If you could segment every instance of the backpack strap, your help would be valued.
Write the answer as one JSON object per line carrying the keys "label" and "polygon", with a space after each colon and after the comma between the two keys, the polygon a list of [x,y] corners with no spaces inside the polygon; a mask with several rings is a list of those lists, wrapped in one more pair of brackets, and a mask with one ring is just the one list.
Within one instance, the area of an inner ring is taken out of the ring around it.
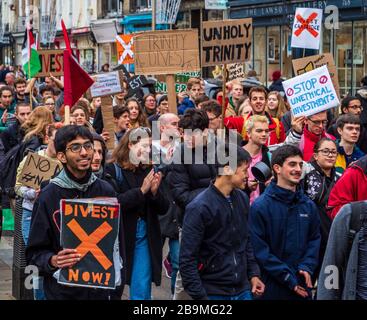
{"label": "backpack strap", "polygon": [[367,215],[367,202],[365,201],[361,201],[357,202],[351,203],[351,207],[352,211],[349,226],[348,239],[348,243],[349,249],[348,251],[349,253],[356,235],[360,230],[365,219],[366,219]]}

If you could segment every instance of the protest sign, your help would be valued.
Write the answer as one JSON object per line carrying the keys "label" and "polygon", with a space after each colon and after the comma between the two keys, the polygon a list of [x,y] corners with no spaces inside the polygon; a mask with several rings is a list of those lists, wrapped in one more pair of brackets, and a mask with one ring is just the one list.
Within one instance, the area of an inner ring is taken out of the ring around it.
{"label": "protest sign", "polygon": [[124,88],[123,83],[124,85],[123,78],[123,71],[116,71],[108,73],[102,73],[92,77],[95,81],[86,94],[92,98],[100,97],[120,93]]}
{"label": "protest sign", "polygon": [[120,257],[118,245],[118,241],[120,214],[120,206],[115,198],[110,199],[75,199],[71,200],[65,199],[60,201],[61,227],[61,246],[64,248],[76,249],[81,256],[81,260],[71,268],[61,269],[58,280],[58,283],[70,286],[90,287],[108,289],[114,289],[119,282],[120,274]]}
{"label": "protest sign", "polygon": [[252,18],[247,19],[242,19],[218,21],[209,21],[203,22],[202,49],[202,67],[214,66],[220,64],[227,64],[239,62],[243,63],[251,58],[252,40],[252,34],[253,30],[252,25]]}
{"label": "protest sign", "polygon": [[117,49],[118,57],[119,61],[117,62],[120,64],[133,64],[134,62],[134,37],[131,33],[126,35],[117,35],[116,38]]}
{"label": "protest sign", "polygon": [[242,80],[246,77],[244,68],[244,64],[236,63],[235,64],[231,64],[227,65],[228,76],[227,81],[231,81],[236,79],[241,80]]}
{"label": "protest sign", "polygon": [[324,53],[326,54],[310,56],[304,58],[292,60],[293,68],[294,72],[297,76],[313,70],[326,65],[330,74],[335,90],[339,97],[340,90],[337,71],[332,54],[330,53]]}
{"label": "protest sign", "polygon": [[62,50],[38,50],[38,52],[40,59],[42,69],[41,70],[36,76],[37,77],[43,77],[50,76],[50,72],[54,76],[60,76],[64,75],[64,57],[63,55],[64,51]]}
{"label": "protest sign", "polygon": [[339,100],[334,88],[327,66],[323,66],[319,68],[283,82],[283,86],[292,110],[292,112],[295,117],[304,116],[308,116],[339,106]]}
{"label": "protest sign", "polygon": [[319,50],[320,46],[320,42],[322,26],[323,9],[305,8],[297,8],[296,11],[293,25],[291,47],[294,48],[299,48],[312,49]]}
{"label": "protest sign", "polygon": [[47,181],[56,176],[58,172],[62,171],[62,165],[58,162],[39,155],[35,153],[29,153],[25,161],[21,175],[20,182],[25,186],[38,190],[42,182]]}
{"label": "protest sign", "polygon": [[109,133],[110,139],[106,142],[106,146],[108,150],[114,150],[115,146],[115,141],[114,120],[112,103],[110,104],[106,104],[102,103],[101,108],[103,121],[104,127],[104,131],[106,131]]}
{"label": "protest sign", "polygon": [[175,30],[173,31],[163,31],[145,32],[135,36],[135,68],[136,74],[147,75],[170,74],[192,71],[196,71],[200,70],[199,57],[199,53],[198,30]]}

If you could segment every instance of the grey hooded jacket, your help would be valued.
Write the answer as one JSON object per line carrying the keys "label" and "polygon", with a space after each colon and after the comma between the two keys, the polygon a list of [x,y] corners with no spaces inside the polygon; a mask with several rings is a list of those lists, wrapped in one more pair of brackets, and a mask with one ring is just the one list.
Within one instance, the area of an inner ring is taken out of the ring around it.
{"label": "grey hooded jacket", "polygon": [[[334,220],[330,232],[328,242],[318,282],[317,299],[320,300],[356,300],[358,267],[359,241],[361,231],[356,234],[352,245],[345,272],[343,269],[345,259],[348,257],[348,240],[350,221],[352,211],[350,203],[343,206]],[[346,276],[343,282],[343,274],[347,275]],[[344,286],[342,286],[344,281]]]}

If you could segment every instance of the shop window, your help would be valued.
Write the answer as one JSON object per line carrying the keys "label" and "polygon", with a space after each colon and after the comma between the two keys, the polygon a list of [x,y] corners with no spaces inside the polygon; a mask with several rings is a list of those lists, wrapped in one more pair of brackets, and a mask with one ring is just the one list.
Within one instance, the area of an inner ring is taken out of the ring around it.
{"label": "shop window", "polygon": [[349,52],[348,59],[351,60],[353,54],[353,63],[352,61],[353,69],[353,74],[352,83],[353,85],[352,90],[354,95],[361,85],[360,81],[367,73],[367,65],[366,61],[367,57],[367,21],[361,21],[359,22],[353,22],[353,52]]}
{"label": "shop window", "polygon": [[268,68],[267,73],[268,81],[269,85],[272,81],[272,75],[274,71],[281,70],[280,64],[281,62],[281,30],[279,26],[276,26],[272,27],[268,27],[267,38],[267,60]]}
{"label": "shop window", "polygon": [[346,94],[351,93],[352,83],[352,56],[353,52],[352,47],[352,22],[341,22],[339,31],[337,29],[336,39],[335,62],[337,67],[340,89],[341,96],[348,95]]}
{"label": "shop window", "polygon": [[178,14],[176,23],[174,27],[176,29],[186,29],[190,28],[190,12],[188,11],[184,11],[186,12],[179,12]]}
{"label": "shop window", "polygon": [[291,30],[288,26],[282,26],[281,30],[282,40],[282,49],[281,56],[282,54],[281,69],[282,77],[286,79],[289,79],[293,77],[292,55],[291,38],[292,35]]}

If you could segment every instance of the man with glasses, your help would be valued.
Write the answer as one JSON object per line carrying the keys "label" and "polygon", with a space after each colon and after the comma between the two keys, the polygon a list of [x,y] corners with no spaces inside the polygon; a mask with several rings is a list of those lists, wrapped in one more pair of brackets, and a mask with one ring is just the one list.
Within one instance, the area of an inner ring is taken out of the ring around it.
{"label": "man with glasses", "polygon": [[[356,96],[348,96],[342,100],[341,105],[342,114],[349,114],[358,116],[360,119],[364,109],[363,108],[362,103],[360,98]],[[357,145],[364,153],[367,153],[367,127],[361,123],[360,133]],[[334,124],[331,125],[328,130],[328,133],[333,135],[338,139],[340,139],[340,136],[336,122],[337,118]]]}
{"label": "man with glasses", "polygon": [[361,129],[360,120],[359,116],[351,114],[346,114],[339,117],[336,124],[337,124],[338,132],[340,136],[340,140],[337,141],[338,148],[338,154],[336,164],[335,166],[338,172],[342,173],[348,168],[350,164],[358,160],[365,155],[358,147],[356,144],[359,138]]}
{"label": "man with glasses", "polygon": [[314,151],[315,144],[323,138],[329,138],[335,141],[335,137],[331,135],[326,132],[326,128],[328,123],[327,110],[308,117],[297,117],[292,120],[292,128],[286,139],[285,143],[288,144],[294,145],[300,148],[303,153],[303,158],[306,162],[310,161],[313,155]]}
{"label": "man with glasses", "polygon": [[[106,300],[110,298],[112,291],[108,290],[79,287],[70,287],[58,284],[53,274],[61,268],[70,268],[80,261],[81,256],[75,248],[63,248],[60,242],[60,200],[65,199],[107,197],[114,197],[115,193],[110,184],[98,178],[92,173],[91,164],[93,159],[94,149],[92,133],[87,128],[80,126],[67,126],[58,130],[55,139],[55,146],[57,158],[63,165],[63,169],[58,176],[50,181],[49,185],[42,190],[36,201],[33,209],[31,226],[26,254],[28,264],[36,266],[40,273],[44,275],[44,292],[47,300]],[[121,247],[119,252],[123,252]]]}
{"label": "man with glasses", "polygon": [[209,119],[209,130],[215,131],[213,132],[217,135],[217,131],[222,128],[221,127],[223,123],[222,111],[222,107],[214,100],[210,100],[208,101],[203,103],[202,106],[202,110],[205,111]]}

